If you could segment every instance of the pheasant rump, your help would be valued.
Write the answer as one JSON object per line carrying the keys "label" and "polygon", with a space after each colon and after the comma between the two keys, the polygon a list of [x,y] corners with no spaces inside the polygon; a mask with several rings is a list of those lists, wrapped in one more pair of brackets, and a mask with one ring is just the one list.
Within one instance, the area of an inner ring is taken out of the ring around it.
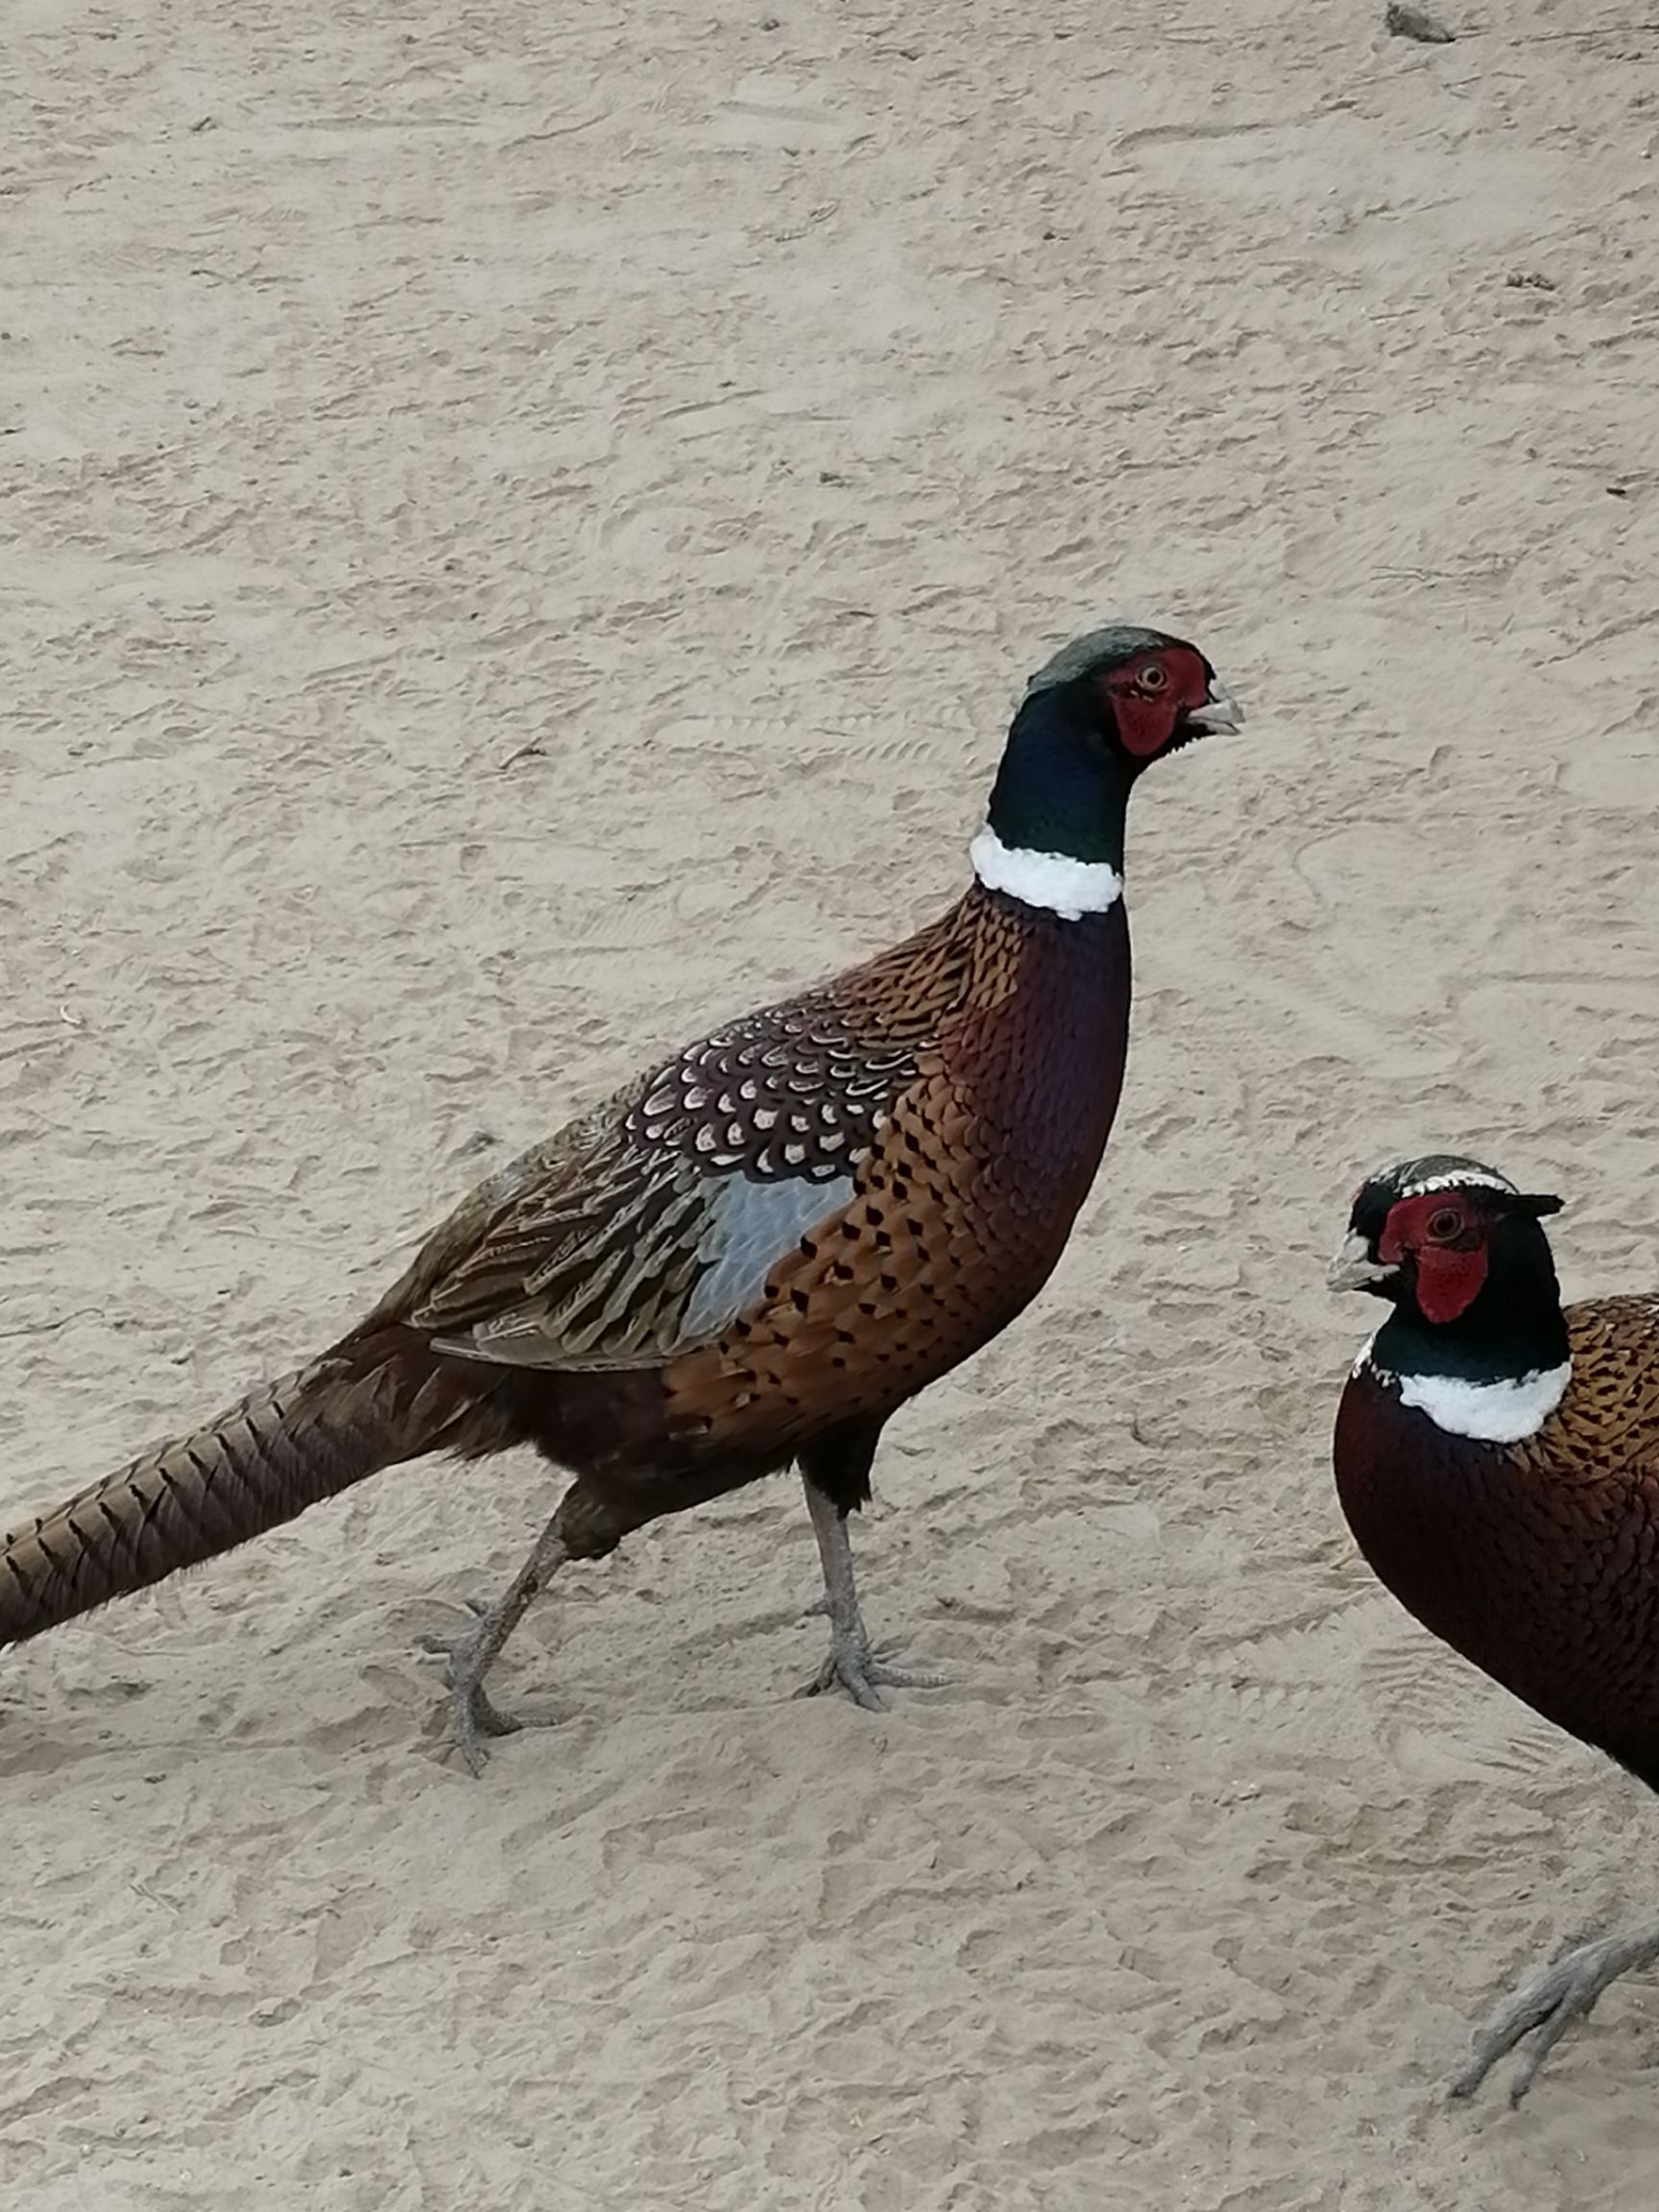
{"label": "pheasant rump", "polygon": [[964,895],[943,917],[862,965],[691,1043],[474,1190],[429,1237],[403,1276],[358,1325],[296,1372],[15,1530],[0,1546],[0,1643],[18,1641],[251,1538],[386,1466],[435,1452],[474,1459],[526,1442],[574,1478],[513,1584],[448,1650],[454,1733],[475,1772],[488,1737],[517,1726],[487,1696],[484,1679],[528,1602],[566,1562],[608,1554],[631,1529],[798,1463],[822,1557],[831,1647],[812,1689],[840,1686],[864,1705],[908,1678],[870,1645],[855,1594],[846,1519],[866,1499],[881,1427],[900,1406],[996,1336],[1036,1295],[1058,1260],[1103,1152],[1120,1090],[1130,1012],[1129,944],[1120,891],[1126,801],[1141,769],[1208,731],[1236,728],[1238,711],[1199,650],[1156,631],[1118,623],[1073,641],[1033,677],[1013,722]]}
{"label": "pheasant rump", "polygon": [[[1433,1155],[1381,1167],[1356,1193],[1347,1238],[1331,1265],[1332,1287],[1375,1293],[1392,1310],[1353,1368],[1336,1418],[1333,1457],[1340,1502],[1359,1548],[1381,1579],[1422,1623],[1542,1715],[1659,1791],[1659,1297],[1608,1297],[1563,1307],[1542,1217],[1559,1210],[1559,1198],[1524,1193],[1503,1175],[1468,1158]],[[1522,1983],[1480,2032],[1455,2093],[1471,2095],[1496,2061],[1531,2036],[1510,2092],[1518,2104],[1551,2049],[1618,1975],[1659,1958],[1659,1913],[1631,1930],[1580,1943]]]}

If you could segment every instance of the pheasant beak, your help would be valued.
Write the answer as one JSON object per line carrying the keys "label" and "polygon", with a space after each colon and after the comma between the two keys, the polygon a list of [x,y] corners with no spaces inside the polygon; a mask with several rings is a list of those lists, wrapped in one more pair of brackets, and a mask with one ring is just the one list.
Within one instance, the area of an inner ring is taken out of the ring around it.
{"label": "pheasant beak", "polygon": [[1235,733],[1243,726],[1244,713],[1226,686],[1217,678],[1212,677],[1208,696],[1203,705],[1190,712],[1189,723],[1192,730],[1205,733]]}
{"label": "pheasant beak", "polygon": [[1374,1288],[1398,1271],[1393,1267],[1382,1264],[1373,1259],[1367,1240],[1356,1231],[1350,1231],[1330,1262],[1327,1272],[1327,1285],[1332,1291],[1343,1291]]}

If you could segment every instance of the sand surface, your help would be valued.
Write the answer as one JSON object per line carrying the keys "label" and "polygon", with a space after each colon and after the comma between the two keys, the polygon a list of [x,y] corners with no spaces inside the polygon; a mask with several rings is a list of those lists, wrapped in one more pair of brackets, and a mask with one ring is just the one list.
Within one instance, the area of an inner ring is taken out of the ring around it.
{"label": "sand surface", "polygon": [[1659,1890],[1659,1808],[1432,1645],[1367,1578],[1338,1521],[1324,1454],[1334,1391],[1367,1317],[1320,1280],[1356,1173],[1391,1150],[1454,1141],[1571,1197],[1556,1238],[1573,1292],[1658,1281],[1659,33],[1579,35],[1650,8],[1495,0],[1445,49],[1382,37],[1379,8],[1309,0],[574,6],[9,0],[0,167],[0,926],[1,1509],[43,1504],[325,1340],[364,1307],[464,1185],[684,1034],[894,936],[955,894],[1010,701],[1026,667],[1103,609],[1137,609],[1198,637],[1249,707],[1250,728],[1149,780],[1131,829],[1139,1006],[1126,1103],[1094,1201],[1041,1309],[894,1425],[859,1545],[869,1614],[950,1671],[883,1719],[787,1695],[820,1652],[809,1527],[786,1481],[643,1533],[531,1616],[502,1687],[561,1724],[505,1746],[481,1787],[440,1760],[437,1680],[412,1644],[514,1568],[553,1490],[531,1459],[397,1471],[201,1575],[8,1656],[0,1675],[0,2191],[18,2212],[1651,2212],[1659,2168],[1659,1983],[1620,1987],[1519,2114],[1439,2104],[1470,2015],[1539,1948]]}

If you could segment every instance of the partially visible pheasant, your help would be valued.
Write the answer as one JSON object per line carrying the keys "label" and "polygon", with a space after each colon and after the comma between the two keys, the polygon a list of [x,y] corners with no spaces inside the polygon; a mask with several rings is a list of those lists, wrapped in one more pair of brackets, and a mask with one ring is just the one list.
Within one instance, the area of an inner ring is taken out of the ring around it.
{"label": "partially visible pheasant", "polygon": [[[1434,1156],[1396,1163],[1371,1174],[1354,1198],[1349,1232],[1329,1271],[1334,1289],[1362,1289],[1389,1301],[1393,1310],[1358,1358],[1336,1415],[1334,1455],[1339,1500],[1360,1549],[1379,1576],[1423,1624],[1539,1712],[1659,1791],[1659,1297],[1611,1297],[1562,1307],[1542,1217],[1559,1210],[1559,1198],[1523,1193],[1503,1175],[1468,1158]],[[1525,1980],[1481,2031],[1454,2094],[1472,2095],[1497,2060],[1533,2034],[1509,2094],[1519,2104],[1550,2050],[1619,1975],[1659,1958],[1659,1913],[1627,1932],[1585,1941]]]}
{"label": "partially visible pheasant", "polygon": [[0,1547],[0,1643],[15,1642],[251,1538],[386,1466],[437,1451],[473,1459],[526,1442],[575,1478],[519,1575],[448,1652],[454,1733],[475,1773],[485,1737],[517,1727],[485,1695],[485,1677],[528,1602],[567,1560],[604,1556],[631,1530],[798,1462],[820,1550],[832,1644],[812,1689],[840,1685],[865,1706],[911,1679],[871,1648],[855,1596],[846,1517],[866,1501],[881,1427],[900,1406],[996,1336],[1038,1293],[1059,1258],[1105,1147],[1123,1076],[1130,1006],[1129,944],[1120,890],[1126,802],[1142,768],[1208,731],[1236,729],[1238,711],[1195,647],[1150,629],[1114,624],[1072,642],[1033,677],[1011,728],[966,894],[939,921],[860,967],[692,1043],[478,1187],[430,1237],[405,1274],[359,1325],[301,1369],[12,1533]]}

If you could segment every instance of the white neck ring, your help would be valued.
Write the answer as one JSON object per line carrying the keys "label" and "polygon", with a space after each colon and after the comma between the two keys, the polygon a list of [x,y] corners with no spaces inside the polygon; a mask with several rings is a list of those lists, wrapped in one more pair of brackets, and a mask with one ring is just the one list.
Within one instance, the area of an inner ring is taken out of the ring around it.
{"label": "white neck ring", "polygon": [[1535,1435],[1558,1407],[1572,1379],[1570,1359],[1555,1367],[1531,1371],[1519,1377],[1484,1382],[1435,1374],[1396,1374],[1372,1364],[1379,1377],[1398,1389],[1402,1404],[1424,1413],[1443,1433],[1497,1444],[1518,1443]]}
{"label": "white neck ring", "polygon": [[1030,905],[1046,909],[1066,921],[1079,921],[1084,915],[1106,912],[1122,898],[1122,877],[1108,863],[1083,861],[1069,855],[1006,847],[988,824],[973,841],[969,854],[978,879],[989,889],[1003,892]]}

